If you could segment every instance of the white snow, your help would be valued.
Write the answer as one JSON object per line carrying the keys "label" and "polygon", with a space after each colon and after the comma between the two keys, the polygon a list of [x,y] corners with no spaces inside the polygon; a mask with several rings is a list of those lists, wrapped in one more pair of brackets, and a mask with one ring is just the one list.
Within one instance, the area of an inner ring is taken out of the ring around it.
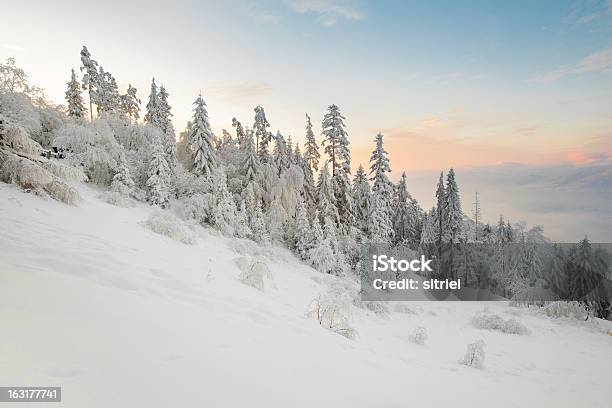
{"label": "white snow", "polygon": [[[313,300],[335,283],[356,292],[358,283],[321,274],[304,265],[285,249],[259,247],[249,241],[223,238],[211,230],[193,226],[196,244],[185,244],[141,226],[154,210],[141,204],[131,208],[115,207],[98,198],[100,192],[89,186],[77,186],[82,199],[76,208],[27,194],[10,185],[0,184],[0,385],[62,386],[63,407],[403,407],[410,406],[433,407],[602,407],[610,405],[612,342],[610,322],[599,321],[594,324],[551,319],[499,302],[480,303],[440,302],[390,303],[388,317],[353,306],[350,325],[357,331],[353,341],[325,329],[305,314]],[[242,284],[237,257],[266,257],[270,273],[265,277],[264,291]],[[480,312],[517,320],[531,331],[527,336],[475,328],[470,321]],[[481,339],[486,343],[486,359],[482,370],[460,364],[468,344]],[[423,346],[409,341],[418,326],[426,329],[427,339]]]}

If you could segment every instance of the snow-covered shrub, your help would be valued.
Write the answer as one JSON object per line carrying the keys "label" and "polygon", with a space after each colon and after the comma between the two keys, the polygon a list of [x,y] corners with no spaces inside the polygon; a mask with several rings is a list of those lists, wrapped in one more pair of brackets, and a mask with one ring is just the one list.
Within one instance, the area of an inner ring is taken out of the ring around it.
{"label": "snow-covered shrub", "polygon": [[59,201],[61,201],[67,204],[74,205],[79,201],[80,197],[79,193],[73,188],[67,184],[63,181],[56,178],[48,184],[44,186],[45,191],[53,198]]}
{"label": "snow-covered shrub", "polygon": [[394,306],[394,311],[398,313],[411,314],[417,314],[417,313],[414,309],[414,308],[404,303],[395,302],[397,303]]}
{"label": "snow-covered shrub", "polygon": [[264,279],[272,276],[266,261],[262,258],[256,257],[257,258],[245,257],[239,257],[234,260],[241,272],[238,278],[243,283],[248,286],[250,286],[262,291],[264,290]]}
{"label": "snow-covered shrub", "polygon": [[388,316],[390,313],[388,307],[383,302],[375,301],[362,301],[360,298],[356,298],[353,303],[358,306],[374,313],[379,316],[384,317]]}
{"label": "snow-covered shrub", "polygon": [[575,301],[556,301],[549,303],[540,309],[539,312],[544,314],[549,317],[556,318],[569,318],[583,321],[587,319],[590,313],[582,303]]}
{"label": "snow-covered shrub", "polygon": [[320,325],[333,332],[341,335],[350,339],[355,338],[356,332],[350,325],[351,309],[351,302],[350,297],[343,289],[334,287],[325,293],[321,294],[313,300],[307,312],[307,316],[316,319]]}
{"label": "snow-covered shrub", "polygon": [[66,165],[54,160],[42,162],[42,167],[50,172],[57,177],[66,181],[85,181],[86,177],[81,168]]}
{"label": "snow-covered shrub", "polygon": [[472,319],[472,325],[479,329],[494,330],[509,334],[513,334],[526,335],[530,333],[529,329],[517,320],[513,319],[505,320],[498,315],[490,314],[477,314]]}
{"label": "snow-covered shrub", "polygon": [[476,368],[481,368],[484,366],[485,354],[484,348],[485,344],[483,340],[477,340],[475,343],[468,344],[466,352],[464,358],[460,362],[468,366]]}
{"label": "snow-covered shrub", "polygon": [[0,180],[10,184],[15,184],[27,191],[31,191],[42,196],[49,196],[59,201],[72,205],[76,204],[80,197],[77,191],[53,175],[35,161],[22,158],[10,153],[0,151]]}
{"label": "snow-covered shrub", "polygon": [[186,220],[190,221],[192,220],[200,224],[204,224],[209,218],[211,205],[211,198],[209,194],[202,194],[198,193],[181,200],[176,210],[180,217]]}
{"label": "snow-covered shrub", "polygon": [[106,192],[99,197],[104,201],[109,204],[119,207],[126,208],[133,207],[135,202],[127,196],[116,191],[110,191]]}
{"label": "snow-covered shrub", "polygon": [[24,95],[19,93],[5,92],[0,92],[0,114],[4,117],[4,121],[22,128],[29,134],[38,134],[41,129],[41,118],[39,112],[32,104],[29,98]]}
{"label": "snow-covered shrub", "polygon": [[40,145],[29,137],[26,131],[23,127],[16,125],[9,124],[4,126],[0,133],[0,139],[2,139],[5,145],[17,151],[35,156],[40,156],[42,149]]}
{"label": "snow-covered shrub", "polygon": [[183,243],[188,244],[195,244],[195,237],[193,233],[184,227],[182,221],[169,211],[159,210],[155,210],[150,215],[146,221],[142,222],[143,226],[158,234],[166,236]]}
{"label": "snow-covered shrub", "polygon": [[427,338],[427,331],[425,327],[420,326],[415,328],[409,337],[409,340],[413,343],[420,345],[424,345],[425,342]]}

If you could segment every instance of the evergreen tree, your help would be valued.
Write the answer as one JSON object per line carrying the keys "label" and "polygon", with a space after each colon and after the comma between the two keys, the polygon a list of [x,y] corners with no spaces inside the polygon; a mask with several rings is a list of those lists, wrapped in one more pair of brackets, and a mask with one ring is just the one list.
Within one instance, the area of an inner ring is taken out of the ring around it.
{"label": "evergreen tree", "polygon": [[287,148],[285,140],[282,134],[278,130],[275,139],[275,145],[273,151],[272,161],[280,176],[283,171],[288,167],[287,158]]}
{"label": "evergreen tree", "polygon": [[442,242],[444,231],[445,208],[446,202],[446,191],[444,185],[443,172],[441,172],[437,186],[436,194],[435,194],[437,202],[436,207],[436,222],[437,242],[439,246]]}
{"label": "evergreen tree", "polygon": [[265,163],[269,163],[269,156],[268,145],[272,138],[272,134],[267,130],[270,126],[266,118],[264,108],[258,105],[255,109],[255,116],[253,128],[255,133],[256,141],[256,147],[258,154],[260,162]]}
{"label": "evergreen tree", "polygon": [[324,117],[322,123],[322,130],[324,151],[328,154],[332,167],[332,183],[339,217],[337,223],[344,234],[349,232],[354,222],[354,214],[352,192],[349,177],[351,172],[350,167],[351,160],[350,157],[348,134],[345,129],[344,116],[341,115],[339,108],[335,105],[331,105]]}
{"label": "evergreen tree", "polygon": [[456,182],[454,169],[452,167],[448,173],[445,194],[445,208],[443,228],[444,233],[443,238],[444,242],[456,243],[460,242],[462,235],[463,215],[461,207],[458,184]]}
{"label": "evergreen tree", "polygon": [[175,168],[177,161],[177,153],[176,138],[174,129],[171,118],[173,115],[168,100],[169,95],[164,86],[163,85],[159,87],[158,98],[158,102],[159,126],[165,136],[164,143],[164,149],[168,163],[171,169]]}
{"label": "evergreen tree", "polygon": [[242,156],[241,169],[241,173],[244,175],[247,182],[250,181],[255,180],[259,164],[258,158],[256,153],[254,144],[253,135],[251,131],[247,131],[245,136],[244,141],[241,146]]}
{"label": "evergreen tree", "polygon": [[317,208],[320,214],[322,223],[326,217],[337,223],[338,217],[338,211],[336,206],[334,193],[328,167],[328,162],[327,160],[320,174],[317,189],[318,197],[317,204]]}
{"label": "evergreen tree", "polygon": [[246,137],[246,133],[241,123],[234,117],[233,119],[232,117],[232,127],[236,127],[236,138],[238,145],[238,146],[242,146],[243,143]]}
{"label": "evergreen tree", "polygon": [[82,66],[80,68],[81,71],[85,71],[83,78],[83,84],[82,86],[84,90],[88,90],[89,96],[89,104],[90,120],[93,120],[93,113],[92,104],[97,103],[98,75],[98,64],[96,60],[92,59],[90,53],[84,45],[80,53]]}
{"label": "evergreen tree", "polygon": [[320,155],[313,130],[310,116],[306,113],[306,139],[304,153],[304,159],[313,172],[311,173],[315,173],[319,171],[318,167],[319,163]]}
{"label": "evergreen tree", "polygon": [[146,185],[148,189],[148,200],[151,204],[160,206],[165,209],[169,201],[170,193],[171,173],[165,158],[165,155],[159,142],[155,144],[150,163],[148,168]]}
{"label": "evergreen tree", "polygon": [[393,219],[395,238],[396,242],[405,242],[409,241],[414,244],[415,224],[417,214],[415,211],[414,204],[411,199],[410,195],[407,190],[406,179],[406,175],[404,171],[395,190],[395,194],[393,202],[397,209],[395,212]]}
{"label": "evergreen tree", "polygon": [[81,88],[79,82],[77,81],[74,69],[71,69],[71,80],[67,83],[68,87],[65,93],[65,98],[67,102],[68,106],[68,115],[77,118],[84,118],[86,114],[86,110],[83,99],[81,95]]}
{"label": "evergreen tree", "polygon": [[125,116],[131,120],[135,122],[140,118],[139,114],[141,101],[137,96],[137,89],[130,84],[129,85],[126,94],[121,96],[121,102],[122,110]]}
{"label": "evergreen tree", "polygon": [[312,246],[311,227],[308,217],[305,204],[303,200],[301,200],[296,211],[296,218],[295,249],[300,259],[307,260],[309,252]]}
{"label": "evergreen tree", "polygon": [[200,93],[194,103],[195,107],[192,123],[191,131],[189,135],[189,142],[193,159],[194,173],[201,175],[207,175],[211,174],[216,166],[216,161],[213,143],[213,135],[210,126],[205,102]]}
{"label": "evergreen tree", "polygon": [[159,96],[156,83],[153,77],[151,85],[151,89],[148,102],[146,106],[146,112],[144,118],[145,122],[158,127],[161,130],[163,126],[163,122],[160,111],[160,105]]}
{"label": "evergreen tree", "polygon": [[[387,157],[387,153],[384,149],[383,144],[383,135],[379,133],[375,138],[376,146],[371,156],[370,160],[371,164],[370,169],[370,178],[373,182],[372,192],[373,194],[373,201],[372,218],[370,223],[377,231],[374,235],[385,243],[393,235],[392,220],[392,201],[394,188],[386,173],[390,172],[389,161]],[[378,228],[375,224],[381,224]],[[387,235],[379,235],[381,234],[389,234]]]}
{"label": "evergreen tree", "polygon": [[286,166],[288,167],[292,164],[294,160],[293,155],[293,142],[291,136],[289,135],[287,139],[286,146]]}
{"label": "evergreen tree", "polygon": [[114,176],[112,180],[111,186],[111,190],[127,197],[133,196],[134,192],[135,184],[132,177],[127,163],[123,157],[121,157],[118,167],[117,172]]}
{"label": "evergreen tree", "polygon": [[115,78],[108,72],[104,71],[103,67],[100,66],[98,74],[98,80],[97,99],[96,101],[98,114],[105,113],[115,113],[120,111],[121,103],[117,85]]}
{"label": "evergreen tree", "polygon": [[371,209],[371,195],[370,186],[364,169],[362,165],[360,165],[353,181],[353,194],[355,206],[355,224],[358,229],[367,234],[368,220]]}

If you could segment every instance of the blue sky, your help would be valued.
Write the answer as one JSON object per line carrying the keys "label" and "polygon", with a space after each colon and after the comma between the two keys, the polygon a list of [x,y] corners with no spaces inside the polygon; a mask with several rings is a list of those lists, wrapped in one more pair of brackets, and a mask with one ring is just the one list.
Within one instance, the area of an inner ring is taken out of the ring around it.
{"label": "blue sky", "polygon": [[201,89],[207,102],[214,131],[229,127],[233,116],[250,125],[255,105],[263,105],[273,129],[303,140],[304,114],[309,112],[317,127],[328,104],[339,104],[347,118],[355,164],[366,161],[376,132],[384,131],[396,176],[400,170],[431,170],[451,167],[475,167],[511,162],[541,165],[565,163],[582,165],[611,159],[612,133],[612,1],[376,1],[326,0],[124,2],[85,3],[67,0],[55,2],[22,0],[5,9],[0,32],[0,58],[12,56],[31,74],[32,81],[47,89],[51,99],[61,103],[70,68],[78,68],[80,47],[86,43],[94,58],[117,77],[121,88],[132,82],[145,102],[152,75],[169,90],[177,129],[182,130],[191,113],[191,104]]}

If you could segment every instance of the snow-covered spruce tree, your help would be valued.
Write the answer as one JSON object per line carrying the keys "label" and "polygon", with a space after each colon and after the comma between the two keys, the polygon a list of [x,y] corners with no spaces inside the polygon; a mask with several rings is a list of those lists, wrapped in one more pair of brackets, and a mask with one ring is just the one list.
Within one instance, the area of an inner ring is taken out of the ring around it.
{"label": "snow-covered spruce tree", "polygon": [[304,160],[303,156],[301,152],[300,147],[298,143],[296,143],[295,146],[292,156],[293,162],[292,160],[292,164],[297,165],[301,167]]}
{"label": "snow-covered spruce tree", "polygon": [[241,173],[244,177],[246,183],[255,180],[257,172],[259,165],[259,161],[256,153],[254,141],[252,132],[248,131],[244,137],[243,143],[241,144],[241,148],[242,158],[240,170]]}
{"label": "snow-covered spruce tree", "polygon": [[90,53],[84,45],[80,53],[82,66],[80,67],[80,71],[84,71],[83,82],[82,86],[84,90],[87,90],[89,95],[89,104],[90,120],[93,120],[93,110],[92,105],[97,102],[98,78],[98,64],[96,60],[92,59]]}
{"label": "snow-covered spruce tree", "polygon": [[260,162],[265,163],[269,163],[269,156],[268,145],[271,140],[272,136],[268,129],[270,125],[266,118],[265,112],[263,106],[258,106],[254,108],[255,114],[253,129],[255,133],[256,141],[256,148]]}
{"label": "snow-covered spruce tree", "polygon": [[443,176],[443,172],[441,172],[439,178],[435,195],[436,197],[436,214],[435,212],[436,220],[436,232],[437,234],[436,241],[439,246],[443,240],[444,230],[445,223],[444,222],[446,212],[445,208],[446,204],[446,193]]}
{"label": "snow-covered spruce tree", "polygon": [[345,117],[341,115],[339,107],[335,105],[331,105],[324,117],[322,123],[322,134],[324,138],[323,143],[325,153],[328,154],[332,167],[332,183],[338,211],[338,224],[342,233],[347,234],[350,230],[354,222],[352,190],[350,183],[349,176],[351,172],[350,167],[351,160],[350,157],[348,134],[345,129]]}
{"label": "snow-covered spruce tree", "polygon": [[129,85],[126,94],[121,95],[121,106],[123,115],[131,121],[137,122],[140,116],[139,116],[141,100],[137,96],[137,89],[130,84]]}
{"label": "snow-covered spruce tree", "polygon": [[275,145],[273,150],[272,161],[277,171],[279,176],[288,167],[287,158],[287,148],[285,140],[281,132],[277,130],[275,138]]}
{"label": "snow-covered spruce tree", "polygon": [[254,209],[252,219],[250,220],[251,238],[255,241],[261,243],[267,243],[270,239],[266,226],[265,222],[265,218],[262,209],[261,203],[259,200],[255,200],[254,205]]}
{"label": "snow-covered spruce tree", "polygon": [[233,119],[232,117],[232,125],[236,130],[236,138],[238,146],[241,147],[245,139],[246,135],[245,129],[244,128],[240,122],[234,117]]}
{"label": "snow-covered spruce tree", "polygon": [[163,85],[159,87],[158,100],[159,125],[165,137],[163,142],[164,146],[164,151],[166,155],[166,159],[171,169],[175,169],[177,162],[177,150],[175,133],[171,118],[173,115],[171,112],[171,108],[168,102],[168,96],[170,96]]}
{"label": "snow-covered spruce tree", "polygon": [[324,273],[331,273],[336,262],[335,255],[329,241],[325,236],[318,220],[320,216],[317,211],[312,223],[312,245],[308,253],[308,261],[317,271]]}
{"label": "snow-covered spruce tree", "polygon": [[432,244],[436,243],[438,238],[437,229],[437,224],[436,207],[432,207],[432,208],[425,218],[423,229],[420,239],[421,246],[424,246],[426,244]]}
{"label": "snow-covered spruce tree", "polygon": [[392,202],[394,187],[388,178],[386,173],[390,172],[389,161],[383,145],[383,135],[379,133],[375,138],[376,146],[370,158],[370,178],[373,182],[372,191],[373,196],[372,205],[372,216],[369,224],[371,228],[375,228],[376,232],[372,236],[386,242],[393,236],[392,219]]}
{"label": "snow-covered spruce tree", "polygon": [[320,173],[317,188],[317,208],[320,217],[320,221],[323,222],[326,217],[337,223],[338,217],[338,211],[336,205],[333,189],[328,167],[328,161],[326,161],[324,166]]}
{"label": "snow-covered spruce tree", "polygon": [[196,174],[203,175],[207,175],[211,174],[216,166],[216,161],[213,143],[213,135],[210,126],[205,102],[200,93],[194,103],[195,106],[191,129],[189,136],[189,142],[193,160],[193,170]]}
{"label": "snow-covered spruce tree", "polygon": [[415,227],[417,215],[416,209],[407,190],[406,175],[404,171],[395,190],[393,202],[396,207],[393,219],[395,243],[414,243]]}
{"label": "snow-covered spruce tree", "polygon": [[272,201],[266,213],[266,221],[267,229],[269,233],[272,240],[278,242],[282,242],[284,237],[284,233],[286,224],[287,215],[281,203],[279,198],[272,199]]}
{"label": "snow-covered spruce tree", "polygon": [[371,209],[371,196],[370,185],[362,165],[360,165],[353,181],[353,193],[355,213],[355,226],[367,236],[367,229],[369,222],[368,221]]}
{"label": "snow-covered spruce tree", "polygon": [[162,119],[160,109],[160,104],[158,91],[157,86],[155,82],[155,78],[152,78],[151,89],[146,107],[146,112],[144,118],[145,122],[158,127],[159,129],[163,129]]}
{"label": "snow-covered spruce tree", "polygon": [[309,252],[312,246],[311,225],[308,219],[308,216],[305,204],[303,200],[301,200],[298,206],[295,218],[295,250],[301,260],[307,260]]}
{"label": "snow-covered spruce tree", "polygon": [[462,212],[458,186],[456,182],[454,169],[451,168],[448,173],[445,194],[445,208],[443,228],[444,233],[443,238],[444,242],[459,243],[462,238],[463,213]]}
{"label": "snow-covered spruce tree", "polygon": [[135,192],[135,184],[133,180],[127,163],[125,158],[121,157],[119,161],[118,166],[117,173],[113,177],[111,184],[111,191],[118,193],[126,197],[130,197],[134,196]]}
{"label": "snow-covered spruce tree", "polygon": [[286,155],[286,166],[288,167],[292,164],[294,160],[293,155],[293,142],[291,136],[292,135],[289,135],[286,142],[286,147],[285,151]]}
{"label": "snow-covered spruce tree", "polygon": [[97,109],[98,115],[105,113],[107,114],[112,113],[120,113],[121,102],[116,81],[112,74],[103,70],[105,69],[100,65],[98,75]]}
{"label": "snow-covered spruce tree", "polygon": [[314,133],[312,129],[312,125],[310,116],[306,113],[306,141],[304,147],[304,159],[311,170],[313,174],[319,171],[319,163],[320,155]]}
{"label": "snow-covered spruce tree", "polygon": [[158,205],[164,208],[168,205],[170,195],[171,173],[170,169],[166,161],[165,156],[160,141],[154,145],[151,159],[147,173],[148,177],[146,184],[148,191],[148,201],[153,205]]}
{"label": "snow-covered spruce tree", "polygon": [[302,190],[308,214],[311,220],[314,212],[317,208],[318,192],[317,188],[315,185],[314,177],[311,168],[308,164],[306,160],[301,160],[301,166],[304,177],[303,189]]}
{"label": "snow-covered spruce tree", "polygon": [[84,118],[86,114],[86,110],[83,99],[81,95],[81,87],[76,77],[74,69],[71,69],[71,80],[66,84],[68,85],[67,90],[65,93],[65,98],[67,102],[68,107],[68,115],[72,117],[79,118]]}

